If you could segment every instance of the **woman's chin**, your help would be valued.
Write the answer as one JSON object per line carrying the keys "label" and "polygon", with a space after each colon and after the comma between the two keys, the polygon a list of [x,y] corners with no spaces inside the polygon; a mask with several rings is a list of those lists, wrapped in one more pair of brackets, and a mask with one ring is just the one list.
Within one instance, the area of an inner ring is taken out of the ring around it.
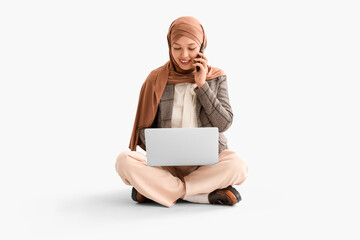
{"label": "woman's chin", "polygon": [[187,71],[196,69],[194,67],[190,66],[180,66],[182,70]]}

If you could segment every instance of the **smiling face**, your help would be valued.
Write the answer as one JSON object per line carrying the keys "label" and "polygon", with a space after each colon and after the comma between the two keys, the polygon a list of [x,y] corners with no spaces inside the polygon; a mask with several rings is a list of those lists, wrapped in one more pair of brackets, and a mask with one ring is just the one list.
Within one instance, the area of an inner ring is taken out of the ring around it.
{"label": "smiling face", "polygon": [[173,57],[179,66],[184,70],[188,70],[196,68],[191,64],[194,64],[194,58],[196,58],[198,54],[200,49],[196,42],[192,40],[192,39],[185,36],[182,36],[172,44],[172,48],[171,49]]}

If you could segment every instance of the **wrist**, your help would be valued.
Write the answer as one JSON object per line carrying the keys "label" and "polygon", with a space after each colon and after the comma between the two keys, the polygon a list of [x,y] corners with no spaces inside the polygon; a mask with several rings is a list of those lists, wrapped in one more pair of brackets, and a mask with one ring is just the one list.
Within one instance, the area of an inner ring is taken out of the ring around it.
{"label": "wrist", "polygon": [[202,82],[198,84],[197,85],[198,88],[200,88],[205,84],[205,80],[204,82]]}

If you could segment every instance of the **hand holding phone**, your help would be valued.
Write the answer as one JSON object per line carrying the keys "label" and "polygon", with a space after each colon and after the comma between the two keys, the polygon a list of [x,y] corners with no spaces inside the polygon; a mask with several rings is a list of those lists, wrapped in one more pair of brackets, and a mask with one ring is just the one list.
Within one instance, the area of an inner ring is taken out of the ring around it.
{"label": "hand holding phone", "polygon": [[[204,44],[201,44],[200,51],[198,52],[203,53],[204,49]],[[200,71],[200,67],[198,66],[196,66],[196,70],[197,72]],[[200,54],[199,56],[198,54],[197,58],[201,58]]]}

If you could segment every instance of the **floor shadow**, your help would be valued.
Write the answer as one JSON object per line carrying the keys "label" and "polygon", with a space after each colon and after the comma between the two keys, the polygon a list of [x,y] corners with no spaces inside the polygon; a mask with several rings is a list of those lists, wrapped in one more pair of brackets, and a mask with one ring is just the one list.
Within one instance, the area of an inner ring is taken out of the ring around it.
{"label": "floor shadow", "polygon": [[155,202],[141,203],[137,203],[132,200],[130,195],[131,193],[131,189],[121,189],[121,190],[109,192],[104,192],[91,195],[85,195],[64,199],[60,203],[57,209],[59,214],[65,215],[65,217],[69,215],[74,216],[99,219],[112,221],[116,220],[121,221],[132,221],[152,219],[156,218],[159,219],[175,213],[179,216],[185,216],[190,212],[193,214],[199,214],[211,211],[226,211],[230,206],[222,206],[207,204],[200,204],[188,202],[181,199],[178,200],[175,205],[169,208]]}

